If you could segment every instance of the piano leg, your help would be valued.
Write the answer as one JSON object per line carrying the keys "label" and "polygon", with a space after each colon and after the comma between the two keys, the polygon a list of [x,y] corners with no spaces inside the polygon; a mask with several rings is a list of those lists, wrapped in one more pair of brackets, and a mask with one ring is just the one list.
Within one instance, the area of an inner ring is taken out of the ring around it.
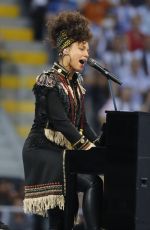
{"label": "piano leg", "polygon": [[78,203],[77,202],[76,184],[76,175],[74,174],[69,174],[67,175],[66,176],[66,193],[65,202],[64,219],[64,229],[67,230],[71,230],[73,227],[74,223],[74,219],[76,212]]}

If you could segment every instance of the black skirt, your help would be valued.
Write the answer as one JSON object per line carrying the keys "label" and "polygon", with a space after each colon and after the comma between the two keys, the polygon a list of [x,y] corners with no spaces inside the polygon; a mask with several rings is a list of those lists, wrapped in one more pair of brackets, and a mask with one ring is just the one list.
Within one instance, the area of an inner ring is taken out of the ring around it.
{"label": "black skirt", "polygon": [[24,144],[23,151],[23,160],[25,176],[25,190],[24,209],[25,213],[31,213],[38,214],[43,216],[47,216],[47,210],[53,208],[57,206],[61,209],[64,209],[65,184],[65,162],[64,160],[65,156],[65,152],[63,148],[50,141],[45,137],[44,132],[31,132],[26,140]]}

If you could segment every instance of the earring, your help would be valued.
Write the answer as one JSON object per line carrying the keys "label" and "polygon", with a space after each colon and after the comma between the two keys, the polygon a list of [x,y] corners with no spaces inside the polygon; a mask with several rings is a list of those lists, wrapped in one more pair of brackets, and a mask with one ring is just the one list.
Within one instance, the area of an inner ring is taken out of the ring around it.
{"label": "earring", "polygon": [[67,55],[68,54],[68,50],[66,49],[64,49],[63,52],[64,55]]}

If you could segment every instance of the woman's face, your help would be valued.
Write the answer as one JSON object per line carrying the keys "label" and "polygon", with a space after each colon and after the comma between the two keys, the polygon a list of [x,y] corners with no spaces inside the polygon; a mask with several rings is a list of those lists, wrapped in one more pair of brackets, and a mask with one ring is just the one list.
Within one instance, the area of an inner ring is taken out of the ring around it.
{"label": "woman's face", "polygon": [[88,42],[84,41],[85,42],[74,42],[70,47],[66,48],[67,53],[64,57],[65,64],[65,68],[70,71],[74,71],[81,72],[84,67],[85,63],[87,60],[89,56],[89,46]]}

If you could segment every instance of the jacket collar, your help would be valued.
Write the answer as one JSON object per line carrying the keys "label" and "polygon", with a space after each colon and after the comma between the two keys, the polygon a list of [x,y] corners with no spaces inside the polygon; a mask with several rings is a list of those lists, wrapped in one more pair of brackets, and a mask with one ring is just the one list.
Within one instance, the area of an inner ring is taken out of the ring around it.
{"label": "jacket collar", "polygon": [[70,72],[66,70],[63,66],[58,63],[54,62],[53,67],[52,65],[52,69],[53,69],[60,75],[66,78],[69,76]]}
{"label": "jacket collar", "polygon": [[[63,66],[58,63],[54,62],[53,66],[52,67],[53,71],[54,70],[60,75],[64,77],[68,80],[68,75],[69,77],[70,72],[63,67]],[[76,81],[78,77],[78,74],[75,72],[73,76],[73,81]]]}

